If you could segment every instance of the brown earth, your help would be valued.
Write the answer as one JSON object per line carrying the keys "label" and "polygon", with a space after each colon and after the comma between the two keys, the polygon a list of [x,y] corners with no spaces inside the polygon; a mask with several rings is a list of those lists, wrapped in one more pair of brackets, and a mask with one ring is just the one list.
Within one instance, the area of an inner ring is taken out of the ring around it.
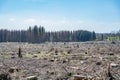
{"label": "brown earth", "polygon": [[[38,80],[82,80],[79,78],[83,78],[86,80],[88,79],[93,80],[110,80],[111,76],[113,78],[115,78],[115,80],[120,80],[120,42],[115,42],[115,43],[107,41],[96,41],[94,42],[81,42],[59,43],[50,43],[38,44],[18,43],[0,43],[0,74],[6,73],[9,74],[12,79],[13,80],[27,80],[27,77],[34,76],[38,78]],[[18,58],[17,54],[18,52],[19,47],[21,48],[22,52],[21,51],[23,58]],[[79,79],[76,78],[78,77]],[[110,72],[110,76],[109,74]]]}

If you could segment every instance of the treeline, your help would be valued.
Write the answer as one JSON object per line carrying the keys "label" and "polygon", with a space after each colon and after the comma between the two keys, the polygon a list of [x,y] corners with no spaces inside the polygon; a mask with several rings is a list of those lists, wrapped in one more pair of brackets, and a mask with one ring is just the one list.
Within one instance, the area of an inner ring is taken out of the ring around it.
{"label": "treeline", "polygon": [[114,31],[110,33],[97,33],[96,36],[96,40],[101,41],[106,41],[104,40],[113,41],[120,41],[120,30],[116,31]]}
{"label": "treeline", "polygon": [[30,27],[26,30],[14,30],[0,29],[0,42],[24,42],[35,43],[50,42],[72,42],[87,41],[91,41],[96,39],[96,35],[94,31],[92,32],[84,30],[70,31],[63,31],[49,32],[45,31],[45,28],[41,26],[38,27],[36,24],[34,27]]}

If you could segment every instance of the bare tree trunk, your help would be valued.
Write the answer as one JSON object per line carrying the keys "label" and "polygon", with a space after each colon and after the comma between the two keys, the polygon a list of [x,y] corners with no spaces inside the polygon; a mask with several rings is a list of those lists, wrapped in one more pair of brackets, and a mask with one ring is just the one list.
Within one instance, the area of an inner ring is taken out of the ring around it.
{"label": "bare tree trunk", "polygon": [[21,58],[22,58],[21,50],[20,46],[18,52],[18,57]]}

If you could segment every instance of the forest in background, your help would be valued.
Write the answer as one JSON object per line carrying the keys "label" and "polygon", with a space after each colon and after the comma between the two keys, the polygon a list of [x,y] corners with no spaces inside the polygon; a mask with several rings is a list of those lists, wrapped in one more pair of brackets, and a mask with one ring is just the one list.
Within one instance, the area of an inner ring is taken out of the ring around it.
{"label": "forest in background", "polygon": [[93,30],[93,32],[85,30],[68,31],[58,31],[50,32],[46,31],[44,27],[43,26],[39,26],[39,27],[36,25],[32,27],[30,27],[26,30],[14,30],[0,29],[0,42],[23,42],[36,43],[51,42],[74,42],[87,41],[91,41],[96,40],[96,34]]}
{"label": "forest in background", "polygon": [[96,33],[96,40],[99,41],[120,41],[120,30],[116,31],[113,31],[109,33]]}

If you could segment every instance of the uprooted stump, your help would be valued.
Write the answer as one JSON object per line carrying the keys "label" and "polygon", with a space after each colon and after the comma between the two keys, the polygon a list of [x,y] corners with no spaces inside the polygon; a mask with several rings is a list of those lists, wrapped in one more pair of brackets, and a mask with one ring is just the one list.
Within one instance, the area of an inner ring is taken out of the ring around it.
{"label": "uprooted stump", "polygon": [[12,80],[9,74],[7,73],[4,73],[0,74],[0,80]]}

